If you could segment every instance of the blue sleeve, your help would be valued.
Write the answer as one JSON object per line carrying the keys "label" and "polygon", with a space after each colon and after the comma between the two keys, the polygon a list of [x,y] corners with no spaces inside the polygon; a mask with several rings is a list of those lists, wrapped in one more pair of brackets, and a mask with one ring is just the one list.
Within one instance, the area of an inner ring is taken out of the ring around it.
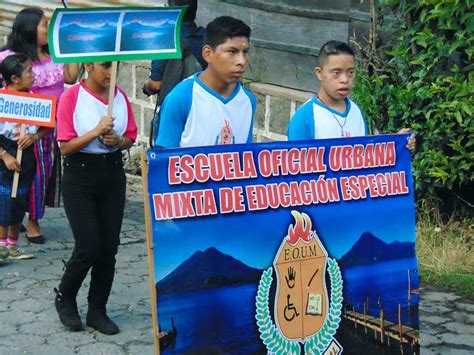
{"label": "blue sleeve", "polygon": [[251,122],[248,136],[247,141],[247,143],[252,143],[253,141],[253,134],[254,116],[255,118],[257,104],[256,99],[252,92],[246,88],[242,85],[242,87],[249,99],[251,104],[252,110]]}
{"label": "blue sleeve", "polygon": [[365,132],[365,136],[369,135],[369,132],[366,118],[363,112],[361,110],[361,114],[364,122]]}
{"label": "blue sleeve", "polygon": [[301,140],[306,140],[315,139],[314,122],[312,104],[311,100],[299,108],[295,113],[291,119],[289,123],[288,130],[288,141]]}
{"label": "blue sleeve", "polygon": [[170,148],[179,147],[181,138],[192,104],[192,93],[194,80],[190,79],[186,79],[176,86],[166,97],[160,109],[160,121],[158,134],[155,143],[156,147]]}
{"label": "blue sleeve", "polygon": [[151,63],[150,77],[149,78],[154,81],[162,81],[163,77],[163,75],[167,62],[167,60],[153,60]]}

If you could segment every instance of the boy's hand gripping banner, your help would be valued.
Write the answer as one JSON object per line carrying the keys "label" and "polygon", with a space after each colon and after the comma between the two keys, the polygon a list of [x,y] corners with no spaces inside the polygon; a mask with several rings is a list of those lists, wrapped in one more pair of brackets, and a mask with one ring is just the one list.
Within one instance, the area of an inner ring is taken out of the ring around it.
{"label": "boy's hand gripping banner", "polygon": [[302,142],[279,142],[264,144],[219,146],[148,151],[148,188],[152,223],[154,274],[157,296],[157,310],[162,332],[161,349],[163,353],[280,353],[303,354],[378,353],[403,348],[405,353],[418,352],[418,280],[415,250],[415,209],[409,151],[406,147],[408,135],[387,135]]}

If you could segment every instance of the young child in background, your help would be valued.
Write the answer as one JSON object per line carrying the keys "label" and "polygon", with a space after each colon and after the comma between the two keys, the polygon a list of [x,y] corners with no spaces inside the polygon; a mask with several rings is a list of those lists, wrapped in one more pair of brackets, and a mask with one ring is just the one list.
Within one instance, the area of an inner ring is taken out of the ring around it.
{"label": "young child in background", "polygon": [[[21,248],[17,244],[21,223],[28,207],[28,192],[33,180],[36,163],[32,145],[38,140],[38,126],[25,125],[25,134],[20,138],[20,124],[18,123],[0,121],[0,245],[9,249],[9,259],[28,259],[33,258],[33,254],[28,254]],[[6,85],[5,89],[13,91],[29,92],[35,78],[32,70],[32,62],[26,54],[14,54],[5,58],[0,66],[0,70]],[[15,172],[19,172],[19,183],[16,198],[11,198],[13,179]],[[17,161],[16,157],[18,148],[23,149],[21,164]]]}
{"label": "young child in background", "polygon": [[[59,99],[64,90],[64,84],[74,84],[78,76],[79,68],[78,64],[66,64],[54,63],[49,53],[48,40],[48,19],[42,9],[34,7],[27,7],[20,11],[14,19],[11,32],[8,36],[7,43],[0,51],[0,63],[6,56],[16,53],[24,53],[31,59],[35,76],[31,91],[35,93],[54,96]],[[54,207],[59,206],[59,189],[61,166],[60,155],[54,137],[54,129],[41,130],[38,136],[39,140],[35,142],[33,150],[36,158],[36,168],[33,182],[30,187],[28,202],[28,219],[25,236],[30,243],[42,244],[46,241],[40,228],[39,221],[44,217],[45,206]]]}
{"label": "young child in background", "polygon": [[[362,136],[368,135],[365,119],[360,109],[348,96],[355,84],[356,68],[355,52],[345,43],[337,41],[329,41],[322,46],[319,55],[319,66],[315,68],[315,74],[321,83],[318,95],[310,99],[298,109],[290,121],[288,129],[288,140],[304,140],[330,138]],[[413,150],[415,146],[415,138],[413,134],[408,141],[407,148]],[[411,129],[404,128],[397,133],[408,133]]]}

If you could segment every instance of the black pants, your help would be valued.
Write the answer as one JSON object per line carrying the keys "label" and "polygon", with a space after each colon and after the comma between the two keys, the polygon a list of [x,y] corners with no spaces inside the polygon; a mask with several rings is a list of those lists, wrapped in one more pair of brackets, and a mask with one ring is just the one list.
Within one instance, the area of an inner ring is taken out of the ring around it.
{"label": "black pants", "polygon": [[119,237],[122,223],[125,199],[126,178],[124,173],[121,152],[106,154],[93,154],[77,153],[64,158],[64,174],[62,188],[65,211],[75,239],[75,246],[71,257],[66,265],[66,269],[61,281],[59,288],[65,297],[75,298],[80,287],[89,270],[91,269],[91,280],[88,299],[89,308],[105,308],[112,286],[115,270],[115,257],[120,241]]}

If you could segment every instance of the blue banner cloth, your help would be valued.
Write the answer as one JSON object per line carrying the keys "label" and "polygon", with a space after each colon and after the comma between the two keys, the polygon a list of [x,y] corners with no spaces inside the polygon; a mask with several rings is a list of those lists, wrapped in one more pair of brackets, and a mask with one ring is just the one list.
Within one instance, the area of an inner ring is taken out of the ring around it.
{"label": "blue banner cloth", "polygon": [[[200,352],[205,353],[335,353],[379,353],[385,349],[399,351],[401,345],[394,340],[401,330],[407,354],[418,347],[418,279],[415,249],[415,208],[410,153],[406,147],[408,134],[363,137],[174,149],[148,150],[148,194],[151,210],[154,262],[158,317],[164,330],[174,329],[173,338],[162,344],[162,353]],[[380,326],[381,318],[387,328],[368,337],[364,331],[373,323]]]}

